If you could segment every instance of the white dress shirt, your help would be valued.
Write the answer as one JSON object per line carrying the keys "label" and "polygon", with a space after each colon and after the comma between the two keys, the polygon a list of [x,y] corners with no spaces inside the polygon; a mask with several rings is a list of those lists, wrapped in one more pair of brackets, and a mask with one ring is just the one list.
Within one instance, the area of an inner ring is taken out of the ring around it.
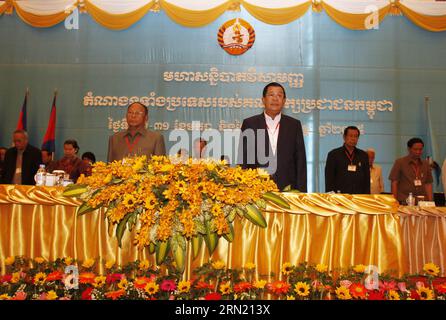
{"label": "white dress shirt", "polygon": [[268,134],[270,145],[274,155],[276,154],[277,144],[280,126],[281,113],[280,113],[273,119],[268,115],[265,112],[265,116]]}

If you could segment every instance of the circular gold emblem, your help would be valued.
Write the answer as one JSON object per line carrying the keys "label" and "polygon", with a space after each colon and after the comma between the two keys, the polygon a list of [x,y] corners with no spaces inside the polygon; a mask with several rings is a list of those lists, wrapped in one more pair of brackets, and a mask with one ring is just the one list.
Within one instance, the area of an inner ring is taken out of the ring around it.
{"label": "circular gold emblem", "polygon": [[244,53],[251,48],[255,40],[255,34],[254,30],[250,24],[244,20],[240,18],[236,18],[228,21],[221,26],[218,33],[218,41],[221,47],[227,52],[232,55],[239,55]]}

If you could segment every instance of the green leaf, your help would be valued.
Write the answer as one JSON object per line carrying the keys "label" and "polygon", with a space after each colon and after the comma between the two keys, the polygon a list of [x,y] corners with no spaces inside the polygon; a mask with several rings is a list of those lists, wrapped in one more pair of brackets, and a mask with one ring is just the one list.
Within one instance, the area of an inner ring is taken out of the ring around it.
{"label": "green leaf", "polygon": [[127,225],[127,223],[131,215],[132,214],[127,214],[119,223],[116,230],[116,235],[118,242],[119,247],[121,248],[122,244],[122,238]]}
{"label": "green leaf", "polygon": [[63,196],[70,197],[78,197],[88,191],[88,189],[86,185],[81,185],[74,184],[66,186],[62,194]]}
{"label": "green leaf", "polygon": [[170,242],[168,241],[157,241],[156,244],[155,248],[156,254],[156,262],[158,265],[162,264],[166,257],[170,249]]}
{"label": "green leaf", "polygon": [[227,234],[223,234],[223,236],[228,242],[232,242],[234,239],[234,229],[232,223],[229,223],[229,227],[230,229],[228,233]]}
{"label": "green leaf", "polygon": [[85,202],[78,207],[77,212],[77,216],[81,216],[85,214],[93,211],[97,209],[90,206]]}

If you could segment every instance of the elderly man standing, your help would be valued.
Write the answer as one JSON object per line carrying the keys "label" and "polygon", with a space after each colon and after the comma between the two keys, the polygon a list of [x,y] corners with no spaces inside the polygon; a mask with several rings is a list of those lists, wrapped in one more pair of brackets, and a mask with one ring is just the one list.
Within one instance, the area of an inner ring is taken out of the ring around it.
{"label": "elderly man standing", "polygon": [[370,172],[370,193],[373,194],[379,194],[383,192],[384,192],[384,186],[381,166],[377,165],[374,163],[375,157],[375,150],[371,148],[370,147],[367,151],[368,156],[369,160]]}
{"label": "elderly man standing", "polygon": [[394,196],[399,202],[404,204],[410,193],[412,193],[414,197],[424,196],[425,200],[432,201],[433,199],[433,190],[432,185],[433,179],[430,166],[428,162],[420,159],[423,152],[424,142],[419,138],[412,138],[407,143],[408,155],[396,160],[391,170],[389,177],[391,181],[391,189]]}
{"label": "elderly man standing", "polygon": [[359,139],[360,133],[359,129],[355,126],[350,126],[345,128],[343,136],[344,144],[340,147],[332,150],[328,153],[325,168],[325,180],[326,192],[338,192],[352,194],[370,194],[370,174],[368,156],[366,152],[356,147]]}
{"label": "elderly man standing", "polygon": [[22,130],[16,130],[13,134],[13,139],[14,147],[8,149],[5,155],[4,170],[5,170],[2,179],[2,183],[7,184],[13,184],[34,185],[35,183],[34,176],[42,162],[41,151],[28,143],[28,136],[26,131]]}
{"label": "elderly man standing", "polygon": [[109,138],[108,153],[108,163],[117,160],[121,160],[127,156],[140,155],[146,155],[149,157],[152,155],[165,155],[166,153],[164,139],[162,135],[156,132],[150,131],[144,127],[148,120],[148,110],[146,106],[139,102],[134,102],[128,106],[126,117],[128,128],[126,131],[118,132]]}
{"label": "elderly man standing", "polygon": [[264,87],[262,101],[264,105],[264,112],[246,119],[244,119],[241,129],[242,131],[239,155],[240,157],[239,161],[244,169],[264,168],[272,177],[278,188],[282,190],[286,187],[289,186],[302,192],[307,192],[307,178],[306,155],[302,126],[299,120],[283,114],[282,111],[285,105],[286,97],[285,89],[281,84],[273,82]]}

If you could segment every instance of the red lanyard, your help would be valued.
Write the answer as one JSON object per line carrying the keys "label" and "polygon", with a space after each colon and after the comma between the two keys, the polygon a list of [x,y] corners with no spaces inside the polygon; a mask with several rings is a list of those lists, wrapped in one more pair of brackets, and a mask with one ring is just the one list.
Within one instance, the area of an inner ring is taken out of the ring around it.
{"label": "red lanyard", "polygon": [[415,175],[415,178],[418,179],[420,174],[420,166],[417,164],[413,164],[412,162],[412,167],[414,171]]}
{"label": "red lanyard", "polygon": [[354,154],[354,150],[350,155],[348,151],[349,150],[345,150],[345,153],[350,161],[350,164],[353,164],[353,160],[355,155]]}
{"label": "red lanyard", "polygon": [[[276,127],[272,133],[273,137],[274,136],[280,125],[280,122],[278,122],[276,126]],[[270,129],[268,125],[269,124],[266,124],[268,132],[270,131]]]}
{"label": "red lanyard", "polygon": [[139,140],[140,136],[141,135],[137,135],[133,141],[134,142],[130,143],[129,138],[130,137],[126,136],[126,139],[125,139],[129,153],[132,153],[133,149]]}

